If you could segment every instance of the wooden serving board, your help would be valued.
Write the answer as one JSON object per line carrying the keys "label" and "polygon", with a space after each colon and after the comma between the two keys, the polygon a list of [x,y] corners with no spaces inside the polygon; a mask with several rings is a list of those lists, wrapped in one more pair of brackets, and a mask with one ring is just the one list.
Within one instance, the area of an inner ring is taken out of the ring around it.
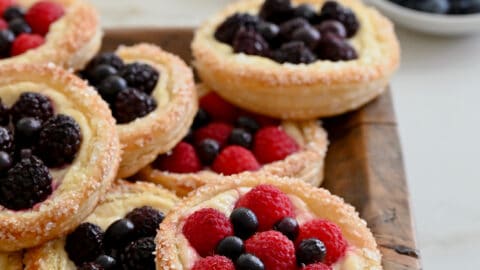
{"label": "wooden serving board", "polygon": [[[410,200],[404,170],[401,150],[397,130],[397,124],[393,109],[390,92],[386,93],[360,110],[337,117],[325,119],[324,123],[329,135],[330,144],[326,161],[326,166],[324,187],[328,189],[333,193],[342,197],[356,208],[372,230],[383,255],[383,267],[388,270],[421,269],[419,254],[416,245],[414,228],[410,207]],[[180,56],[189,63],[192,59],[190,45],[193,35],[193,30],[188,28],[137,28],[133,29],[112,29],[106,31],[103,50],[114,50],[119,44],[130,45],[141,42],[147,42],[157,44],[167,50]]]}

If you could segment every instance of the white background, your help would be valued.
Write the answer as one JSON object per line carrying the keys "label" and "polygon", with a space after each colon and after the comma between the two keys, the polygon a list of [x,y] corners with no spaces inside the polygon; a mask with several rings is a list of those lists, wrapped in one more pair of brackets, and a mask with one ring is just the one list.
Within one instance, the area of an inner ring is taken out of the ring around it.
{"label": "white background", "polygon": [[[424,269],[480,269],[480,259],[478,254],[480,246],[480,149],[480,49],[480,36],[449,39],[421,35],[398,28],[398,34],[403,48],[402,67],[393,80],[392,85],[409,181]],[[231,1],[224,0],[92,0],[98,7],[102,16],[103,24],[108,27],[137,26],[196,26],[209,15]]]}

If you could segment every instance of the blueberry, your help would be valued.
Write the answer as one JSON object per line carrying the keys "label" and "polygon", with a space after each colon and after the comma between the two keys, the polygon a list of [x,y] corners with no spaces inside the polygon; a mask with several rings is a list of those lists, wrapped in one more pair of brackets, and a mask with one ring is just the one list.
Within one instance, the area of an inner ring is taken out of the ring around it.
{"label": "blueberry", "polygon": [[301,41],[307,46],[311,49],[314,49],[317,45],[320,40],[321,36],[320,32],[316,29],[313,27],[309,25],[296,29],[291,35],[291,40],[294,41]]}
{"label": "blueberry", "polygon": [[37,137],[38,133],[39,133],[42,126],[40,120],[38,120],[32,117],[24,117],[26,118],[22,118],[16,123],[15,130],[15,138],[17,142],[17,144],[26,145],[33,143]]}
{"label": "blueberry", "polygon": [[434,13],[441,14],[447,13],[450,7],[450,4],[448,0],[416,0],[414,1],[406,1],[404,5],[409,8],[424,12]]}
{"label": "blueberry", "polygon": [[331,33],[336,35],[341,38],[346,38],[347,35],[346,30],[343,24],[338,21],[334,20],[327,20],[314,27],[323,35],[326,35],[327,33]]}
{"label": "blueberry", "polygon": [[16,18],[10,21],[9,22],[9,29],[17,36],[23,33],[31,33],[32,31],[31,27],[28,24],[24,19],[20,18]]}
{"label": "blueberry", "polygon": [[117,264],[117,263],[116,259],[110,256],[106,255],[100,255],[100,256],[96,258],[95,263],[104,268],[104,270],[113,270],[116,268]]}
{"label": "blueberry", "polygon": [[246,253],[239,256],[235,263],[235,269],[238,270],[263,270],[266,268],[265,267],[262,261],[257,257],[251,254],[247,253]]}
{"label": "blueberry", "polygon": [[2,151],[0,151],[0,173],[6,172],[9,168],[10,169],[13,163],[12,164],[12,159],[10,155],[6,152]]}
{"label": "blueberry", "polygon": [[210,117],[206,111],[204,110],[205,109],[199,108],[193,122],[192,127],[193,129],[197,129],[208,124],[210,121]]}
{"label": "blueberry", "polygon": [[450,8],[449,13],[454,14],[467,14],[480,13],[480,0],[450,0]]}
{"label": "blueberry", "polygon": [[258,220],[254,212],[247,208],[235,208],[232,212],[230,216],[230,220],[234,228],[235,235],[242,239],[247,239],[251,236],[257,231],[258,227]]}
{"label": "blueberry", "polygon": [[21,7],[15,6],[10,6],[4,11],[3,16],[4,19],[9,22],[15,19],[19,18],[23,19],[25,13],[23,9]]}
{"label": "blueberry", "polygon": [[287,217],[288,218],[284,218],[278,222],[274,225],[274,230],[278,231],[287,236],[290,240],[294,241],[298,235],[299,231],[299,225],[297,221],[293,218]]}
{"label": "blueberry", "polygon": [[127,245],[131,241],[135,238],[135,226],[130,220],[126,219],[119,219],[110,225],[107,229],[105,233],[104,242],[106,248],[116,248]]}
{"label": "blueberry", "polygon": [[237,259],[244,251],[244,245],[242,239],[239,238],[235,236],[229,236],[220,241],[216,248],[216,253],[220,255],[224,256],[233,260]]}
{"label": "blueberry", "polygon": [[0,31],[0,57],[5,57],[9,55],[11,46],[13,42],[15,39],[15,35],[11,30],[5,29]]}
{"label": "blueberry", "polygon": [[197,152],[200,159],[204,165],[211,165],[220,152],[220,146],[218,142],[212,139],[206,139],[202,141],[201,141],[197,147]]}
{"label": "blueberry", "polygon": [[310,238],[302,241],[299,245],[296,252],[297,259],[297,263],[301,265],[301,264],[305,264],[305,265],[323,261],[326,255],[327,250],[323,242],[318,239],[314,238]]}
{"label": "blueberry", "polygon": [[308,21],[302,18],[296,18],[285,22],[280,25],[280,36],[285,40],[289,41],[291,40],[291,36],[295,30],[299,29],[300,28],[305,27],[309,25]]}
{"label": "blueberry", "polygon": [[248,131],[253,134],[257,132],[260,128],[260,126],[256,120],[250,117],[246,116],[240,116],[236,121],[236,123],[235,123],[238,128],[241,128]]}
{"label": "blueberry", "polygon": [[250,55],[256,55],[263,56],[268,55],[269,51],[269,45],[265,39],[258,33],[254,29],[241,28],[236,34],[233,43],[233,48],[235,53],[242,53]]}
{"label": "blueberry", "polygon": [[116,96],[119,92],[124,91],[128,88],[126,80],[125,80],[121,77],[114,75],[108,77],[102,81],[100,83],[97,87],[99,92],[103,98],[109,101],[116,97]]}
{"label": "blueberry", "polygon": [[95,85],[101,82],[108,77],[117,74],[117,70],[113,67],[109,65],[105,64],[101,64],[99,65],[94,67],[91,71],[89,75],[89,78],[94,85]]}
{"label": "blueberry", "polygon": [[248,149],[251,147],[253,139],[251,134],[248,132],[240,128],[234,128],[231,132],[228,138],[228,143],[231,145],[238,145]]}
{"label": "blueberry", "polygon": [[310,22],[314,22],[317,17],[317,13],[314,7],[308,4],[301,4],[294,9],[293,16],[294,17],[299,18],[297,17],[303,18],[309,21]]}
{"label": "blueberry", "polygon": [[260,35],[266,40],[270,42],[274,41],[277,37],[280,31],[280,28],[276,25],[275,24],[264,21],[260,21],[257,26],[257,30]]}

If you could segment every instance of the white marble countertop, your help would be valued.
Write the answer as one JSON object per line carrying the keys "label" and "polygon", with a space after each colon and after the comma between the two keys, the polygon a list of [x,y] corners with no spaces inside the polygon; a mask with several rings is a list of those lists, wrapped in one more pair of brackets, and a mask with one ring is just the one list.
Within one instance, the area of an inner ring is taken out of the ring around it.
{"label": "white marble countertop", "polygon": [[[464,269],[480,269],[480,260],[477,254],[480,243],[480,200],[479,192],[480,186],[480,156],[480,129],[477,118],[480,114],[480,36],[451,39],[420,35],[403,29],[397,29],[403,50],[402,67],[393,80],[392,85],[398,120],[417,227],[419,245],[422,253],[422,260],[425,269],[456,269],[460,266]],[[101,12],[103,23],[106,27],[139,26],[196,26],[210,14],[230,1],[224,0],[92,0]]]}

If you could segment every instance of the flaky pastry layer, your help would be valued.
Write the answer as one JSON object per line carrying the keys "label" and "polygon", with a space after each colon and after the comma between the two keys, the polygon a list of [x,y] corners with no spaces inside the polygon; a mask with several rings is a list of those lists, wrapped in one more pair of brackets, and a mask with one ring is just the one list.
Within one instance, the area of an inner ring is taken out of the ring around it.
{"label": "flaky pastry layer", "polygon": [[106,103],[99,97],[94,89],[88,86],[85,82],[68,72],[51,64],[44,65],[17,64],[19,65],[0,65],[0,97],[7,106],[11,106],[18,98],[22,92],[37,92],[48,96],[54,105],[55,113],[68,115],[74,118],[81,128],[82,140],[80,148],[74,161],[65,167],[50,169],[53,179],[54,191],[46,200],[36,205],[31,209],[19,211],[12,211],[0,206],[0,251],[14,251],[41,244],[64,234],[75,227],[92,212],[99,200],[115,176],[118,168],[120,153],[120,148],[114,120]]}
{"label": "flaky pastry layer", "polygon": [[[400,49],[392,23],[373,8],[365,6],[360,0],[337,0],[342,4],[351,8],[356,13],[361,25],[359,31],[351,41],[359,56],[357,60],[336,62],[319,60],[311,64],[280,64],[268,58],[234,53],[232,47],[216,40],[214,36],[217,27],[229,16],[237,12],[248,12],[256,15],[264,0],[243,0],[232,4],[206,22],[196,31],[192,47],[196,67],[199,77],[209,86],[227,100],[243,108],[262,114],[284,119],[309,119],[340,114],[357,108],[373,99],[384,91],[392,75],[399,65]],[[313,5],[318,9],[327,0],[292,0],[294,4],[308,3]]]}

